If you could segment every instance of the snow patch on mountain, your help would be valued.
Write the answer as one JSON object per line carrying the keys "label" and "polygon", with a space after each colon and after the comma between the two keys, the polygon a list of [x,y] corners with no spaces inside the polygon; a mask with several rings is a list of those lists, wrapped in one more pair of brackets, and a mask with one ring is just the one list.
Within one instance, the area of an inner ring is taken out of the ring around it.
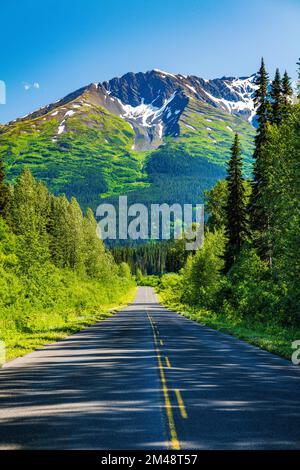
{"label": "snow patch on mountain", "polygon": [[[118,101],[122,108],[124,112],[121,117],[126,120],[133,120],[145,127],[150,127],[158,123],[159,118],[160,118],[166,109],[168,112],[167,116],[170,117],[172,113],[170,109],[169,110],[169,105],[175,97],[175,92],[169,99],[165,100],[163,106],[159,108],[154,106],[151,104],[145,104],[143,97],[141,104],[135,107],[127,104],[123,104],[118,98]],[[175,112],[175,114],[179,114],[180,110]]]}
{"label": "snow patch on mountain", "polygon": [[59,135],[63,133],[64,131],[65,133],[65,120],[63,120],[59,126],[58,129],[57,135]]}
{"label": "snow patch on mountain", "polygon": [[161,140],[163,136],[163,126],[162,122],[159,122],[157,126],[158,132],[158,136]]}
{"label": "snow patch on mountain", "polygon": [[188,85],[186,85],[194,94],[198,94],[197,93],[196,89],[192,86]]}
{"label": "snow patch on mountain", "polygon": [[[67,110],[65,114],[63,119],[59,125],[58,128],[57,132],[57,136],[62,134],[62,133],[66,132],[66,122],[67,118],[72,116],[76,113],[75,112],[74,110]],[[54,142],[58,141],[57,140],[55,136],[52,140]],[[66,108],[61,108],[64,109]],[[54,114],[53,112],[52,115]]]}
{"label": "snow patch on mountain", "polygon": [[118,100],[122,107],[124,111],[123,115],[121,115],[125,120],[130,119],[138,121],[145,127],[151,127],[153,119],[154,120],[159,109],[155,107],[150,104],[145,104],[143,99],[139,106],[134,107],[130,105],[125,105],[119,100]]}
{"label": "snow patch on mountain", "polygon": [[[248,121],[251,123],[256,113],[253,99],[254,87],[256,85],[253,85],[253,90],[250,94],[248,90],[248,92],[238,91],[232,86],[225,82],[225,84],[239,99],[235,100],[231,100],[224,98],[219,98],[213,95],[203,88],[203,90],[210,100],[216,103],[220,107],[226,111],[232,114],[249,113]],[[236,83],[240,82],[236,79]]]}
{"label": "snow patch on mountain", "polygon": [[166,77],[164,76],[169,76],[175,78],[176,78],[176,75],[173,74],[165,71],[163,71],[159,69],[154,69],[154,72],[158,73],[164,78]]}
{"label": "snow patch on mountain", "polygon": [[70,110],[65,113],[65,117],[74,115],[75,113],[75,111],[71,110]]}
{"label": "snow patch on mountain", "polygon": [[184,124],[185,126],[186,127],[193,130],[196,130],[194,127],[188,124]]}

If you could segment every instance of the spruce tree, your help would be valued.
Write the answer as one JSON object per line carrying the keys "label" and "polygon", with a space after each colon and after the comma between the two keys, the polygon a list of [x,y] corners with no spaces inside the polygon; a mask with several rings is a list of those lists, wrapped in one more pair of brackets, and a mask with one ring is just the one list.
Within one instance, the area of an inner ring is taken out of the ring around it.
{"label": "spruce tree", "polygon": [[70,231],[69,235],[70,251],[70,267],[80,272],[84,271],[84,243],[83,220],[83,215],[80,207],[75,197],[72,197],[69,205],[69,209]]}
{"label": "spruce tree", "polygon": [[282,119],[287,119],[288,116],[291,109],[291,97],[293,93],[292,87],[291,84],[291,80],[286,70],[285,72],[282,81]]}
{"label": "spruce tree", "polygon": [[300,209],[300,167],[299,163],[300,155],[300,106],[293,106],[288,119],[283,121],[279,128],[274,126],[269,132],[265,153],[270,167],[270,177],[264,191],[264,199],[268,209],[270,224],[269,236],[272,260],[272,271],[277,284],[282,283],[284,299],[282,303],[287,314],[287,320],[293,323],[296,319],[300,323],[300,287],[299,283],[300,275],[299,243]]}
{"label": "spruce tree", "polygon": [[47,232],[47,219],[50,209],[50,202],[48,190],[43,184],[35,180],[28,167],[25,167],[17,179],[14,189],[11,204],[11,208],[10,217],[13,230],[20,238],[22,245],[22,251],[21,255],[23,268],[27,269],[33,264],[44,264],[49,258],[49,240]]}
{"label": "spruce tree", "polygon": [[298,76],[297,91],[298,92],[297,97],[299,101],[300,99],[300,58],[299,58],[297,63],[298,67]]}
{"label": "spruce tree", "polygon": [[258,128],[255,140],[256,145],[255,154],[254,156],[258,156],[257,154],[260,148],[260,144],[264,141],[265,137],[268,118],[269,105],[268,96],[268,83],[269,79],[268,74],[266,70],[263,57],[262,59],[260,68],[255,80],[255,85],[258,85],[254,95],[254,99],[255,105],[257,109],[256,113],[257,113]]}
{"label": "spruce tree", "polygon": [[4,165],[1,156],[0,157],[0,216],[4,218],[6,218],[8,214],[9,196],[9,191],[7,186],[5,183],[5,176]]}
{"label": "spruce tree", "polygon": [[92,210],[88,209],[83,221],[83,229],[84,241],[83,248],[85,269],[88,276],[104,280],[113,274],[113,265],[111,262],[111,257],[108,252],[106,252],[103,241],[99,237],[97,230],[97,224]]}
{"label": "spruce tree", "polygon": [[56,197],[52,196],[51,203],[51,214],[49,220],[48,233],[49,231],[49,242],[50,250],[52,261],[56,266],[60,268],[69,267],[67,260],[69,259],[68,253],[67,238],[66,233],[69,227],[68,213],[68,209],[69,203],[65,196],[60,196]]}
{"label": "spruce tree", "polygon": [[283,103],[282,88],[282,82],[279,70],[277,67],[274,79],[271,84],[270,90],[271,104],[269,112],[269,119],[271,123],[276,125],[280,125],[282,118]]}
{"label": "spruce tree", "polygon": [[263,58],[256,80],[257,89],[255,92],[255,101],[258,125],[255,140],[255,147],[253,156],[254,160],[252,191],[249,204],[250,220],[252,236],[259,251],[262,257],[265,257],[263,243],[260,243],[260,235],[266,232],[268,226],[266,209],[262,199],[262,190],[265,185],[266,175],[266,166],[264,160],[264,153],[263,149],[267,136],[268,117],[270,114],[270,107],[268,97],[268,75],[266,71]]}
{"label": "spruce tree", "polygon": [[247,221],[245,195],[244,181],[242,171],[242,164],[241,149],[238,134],[235,134],[234,142],[231,148],[231,157],[228,164],[227,173],[228,197],[226,207],[226,229],[227,241],[225,251],[225,270],[228,271],[241,251],[241,248],[247,238]]}

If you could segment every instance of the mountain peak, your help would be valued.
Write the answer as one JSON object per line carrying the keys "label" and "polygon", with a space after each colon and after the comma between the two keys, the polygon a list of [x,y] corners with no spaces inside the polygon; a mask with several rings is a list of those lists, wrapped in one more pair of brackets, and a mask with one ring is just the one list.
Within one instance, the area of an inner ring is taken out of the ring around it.
{"label": "mountain peak", "polygon": [[153,69],[153,71],[151,71],[163,76],[164,77],[168,76],[176,78],[178,75],[179,74],[174,74],[169,72],[158,69],[154,68],[156,69]]}
{"label": "mountain peak", "polygon": [[50,120],[55,116],[60,117],[59,133],[67,132],[69,118],[74,114],[86,113],[88,106],[104,109],[128,122],[135,133],[136,137],[134,150],[147,150],[158,147],[163,141],[164,136],[178,137],[181,131],[180,126],[181,117],[189,105],[197,109],[205,105],[236,116],[252,124],[255,114],[253,96],[256,86],[254,82],[255,74],[248,77],[225,77],[208,80],[192,75],[175,74],[158,69],[154,69],[147,72],[129,72],[120,77],[115,77],[108,81],[92,83],[79,89],[56,102],[42,108],[18,120],[34,119],[44,115],[44,120]]}

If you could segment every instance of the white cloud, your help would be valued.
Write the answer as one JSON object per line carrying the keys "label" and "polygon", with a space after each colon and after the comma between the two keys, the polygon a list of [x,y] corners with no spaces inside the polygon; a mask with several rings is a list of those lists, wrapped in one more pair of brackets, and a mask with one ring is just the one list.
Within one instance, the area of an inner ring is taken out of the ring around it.
{"label": "white cloud", "polygon": [[24,89],[27,91],[33,88],[35,89],[39,89],[40,88],[40,84],[38,82],[30,83],[24,82],[23,85]]}

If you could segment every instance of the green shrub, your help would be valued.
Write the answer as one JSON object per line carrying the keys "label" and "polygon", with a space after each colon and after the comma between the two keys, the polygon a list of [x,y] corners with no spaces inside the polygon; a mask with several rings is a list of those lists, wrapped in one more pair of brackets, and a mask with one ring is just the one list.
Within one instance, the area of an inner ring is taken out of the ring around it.
{"label": "green shrub", "polygon": [[211,307],[214,302],[216,297],[222,286],[221,282],[222,278],[222,270],[224,263],[222,256],[224,251],[224,246],[225,240],[223,230],[219,230],[214,232],[207,232],[205,236],[203,247],[198,250],[195,254],[189,257],[185,266],[182,271],[182,300],[192,305],[200,305],[207,308]]}

